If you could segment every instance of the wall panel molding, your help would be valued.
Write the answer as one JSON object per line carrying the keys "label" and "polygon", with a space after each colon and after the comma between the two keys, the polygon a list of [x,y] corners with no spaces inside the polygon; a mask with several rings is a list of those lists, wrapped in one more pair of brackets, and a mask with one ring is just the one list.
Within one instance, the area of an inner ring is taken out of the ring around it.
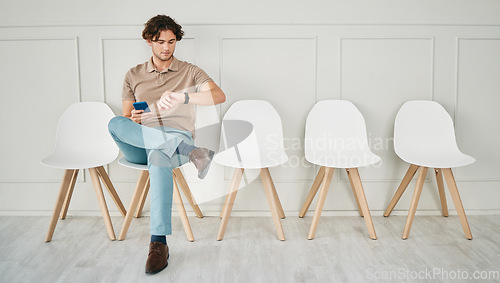
{"label": "wall panel molding", "polygon": [[[206,26],[211,27],[244,26],[318,26],[341,27],[375,26],[376,27],[413,27],[411,26],[420,27],[500,27],[500,23],[455,23],[451,22],[447,23],[420,23],[416,22],[400,23],[395,23],[365,22],[361,23],[353,22],[343,22],[337,23],[324,21],[310,22],[298,22],[296,21],[292,23],[288,22],[216,22],[200,21],[198,22],[192,21],[190,22],[183,22],[181,26],[186,27]],[[103,22],[78,22],[80,23],[63,22],[55,24],[40,23],[18,24],[0,23],[0,28],[62,28],[89,27],[142,27],[144,23],[135,21],[133,22],[117,22],[113,23]]]}
{"label": "wall panel molding", "polygon": [[[312,70],[314,78],[311,91],[314,95],[311,106],[317,102],[317,68],[318,64],[317,45],[317,36],[292,37],[290,36],[246,36],[221,36],[219,39],[219,55],[220,53],[219,62],[219,75],[221,83],[221,88],[224,89],[224,65],[226,56],[225,54],[224,43],[232,41],[289,41],[311,41],[312,45],[312,50],[299,50],[303,54],[310,54],[312,62],[307,62],[312,65]],[[281,117],[284,130],[285,131],[286,121],[285,123],[287,113],[282,113],[277,109],[278,112]],[[232,173],[228,175],[227,170],[224,170],[224,181],[230,181],[232,177]],[[300,72],[308,72],[307,70],[303,70],[298,66],[294,65],[292,68],[297,68],[297,78],[300,78]],[[230,106],[231,105],[227,104],[221,106],[222,110],[221,113],[222,117]],[[272,178],[276,182],[290,181],[279,177],[279,172],[277,176]],[[262,70],[265,70],[267,65],[271,62],[262,62]],[[251,179],[252,182],[255,181],[259,182],[259,178],[257,175],[256,179]],[[305,177],[306,180],[310,181],[314,180],[314,176],[310,179]],[[267,44],[259,42],[263,48]],[[292,181],[304,180],[304,178],[299,178]],[[285,168],[278,168],[278,170],[288,170]],[[241,98],[235,100],[246,99],[250,99],[248,98]],[[286,98],[282,101],[286,103]],[[296,57],[300,59],[304,57]],[[295,47],[289,47],[293,49]],[[302,136],[297,138],[303,138]],[[292,65],[296,62],[293,62]]]}
{"label": "wall panel molding", "polygon": [[[425,99],[434,100],[435,55],[435,41],[434,37],[406,37],[385,36],[381,37],[341,37],[338,39],[339,49],[339,87],[340,99],[345,99],[350,100],[345,93],[345,83],[344,83],[346,63],[343,56],[348,52],[345,51],[347,47],[343,46],[348,42],[362,42],[368,44],[371,42],[375,43],[388,42],[399,42],[403,43],[410,42],[421,43],[425,42],[429,46],[428,54],[427,51],[422,50],[422,55],[426,56],[430,59],[428,67],[428,79],[429,85],[426,86],[427,93],[424,92],[419,99]],[[368,177],[363,178],[363,182],[400,182],[399,175],[397,178],[377,177],[378,178]],[[357,105],[367,122],[368,139],[371,139],[371,130],[368,124],[369,120],[367,113],[363,113],[362,109],[363,105]],[[340,182],[348,182],[345,172],[338,172],[336,179]],[[376,164],[371,166],[367,166],[367,171],[374,170],[380,170],[380,165]],[[381,109],[374,104],[371,106],[371,110],[378,109],[384,112],[389,109]],[[390,136],[380,137],[385,139],[385,145],[387,141],[392,139],[392,135]],[[391,161],[382,156],[382,162],[391,163]],[[383,122],[393,125],[394,121],[393,120]],[[363,97],[368,97],[374,95],[370,93],[371,94],[363,94]],[[430,182],[430,177],[428,176],[425,182]],[[395,97],[402,94],[396,93],[392,96]],[[394,150],[386,148],[385,151],[392,151]],[[394,81],[394,85],[397,85],[398,81]],[[411,70],[410,69],[414,74],[416,70]],[[381,64],[381,68],[386,67]],[[352,73],[348,74],[353,77]],[[360,66],[360,70],[364,67]],[[362,84],[362,80],[358,83]],[[390,50],[387,50],[389,55]],[[390,63],[397,63],[395,62],[387,62]],[[392,70],[386,70],[389,72]]]}
{"label": "wall panel molding", "polygon": [[[103,95],[103,102],[107,103],[106,85],[105,68],[105,48],[104,46],[106,41],[125,41],[132,40],[132,41],[136,40],[142,42],[146,41],[140,37],[126,37],[120,36],[114,37],[110,36],[100,37],[100,53],[101,75],[102,85],[101,87]],[[197,37],[189,36],[191,37],[183,37],[184,42],[187,40],[195,40],[194,48],[195,46],[194,55],[194,61],[189,63],[196,64],[197,44]],[[130,67],[133,68],[132,64]]]}
{"label": "wall panel molding", "polygon": [[[76,96],[74,99],[73,103],[82,101],[80,72],[79,43],[79,36],[31,36],[18,37],[4,37],[0,36],[0,45],[4,42],[18,42],[24,45],[30,43],[38,43],[58,41],[67,41],[72,43],[74,56],[73,61],[75,67],[74,71],[76,75],[75,82]],[[61,178],[12,178],[9,176],[2,175],[0,178],[0,183],[25,183],[29,184],[36,183],[61,183]],[[58,79],[56,77],[48,79],[48,83],[57,83]],[[50,142],[51,148],[53,148],[55,141],[55,136],[52,136]],[[80,176],[76,182],[85,182],[85,178]],[[50,125],[51,128],[57,128],[57,124]],[[53,151],[48,151],[44,156],[48,156]],[[43,92],[43,89],[35,91],[36,93]],[[29,66],[32,67],[40,67],[38,66]],[[29,139],[28,135],[25,139]],[[57,121],[60,119],[57,116]],[[49,95],[51,93],[44,93]],[[5,64],[4,60],[3,64]]]}
{"label": "wall panel molding", "polygon": [[431,57],[431,73],[430,71],[431,79],[431,83],[430,88],[432,91],[431,95],[430,100],[434,100],[434,87],[435,65],[435,58],[434,60],[435,52],[435,37],[339,37],[339,54],[340,62],[339,66],[340,72],[339,71],[340,76],[339,80],[341,85],[339,85],[340,89],[339,94],[340,92],[340,98],[341,100],[343,95],[342,82],[342,72],[343,62],[342,58],[343,52],[343,44],[342,46],[343,41],[352,40],[411,40],[430,40],[432,45],[431,52],[432,56]]}
{"label": "wall panel molding", "polygon": [[[461,114],[460,107],[463,103],[460,102],[461,98],[464,94],[460,89],[461,80],[460,75],[461,70],[463,70],[462,63],[463,48],[461,46],[465,43],[479,42],[492,43],[500,43],[500,37],[497,36],[493,37],[488,37],[480,36],[476,37],[472,36],[468,36],[464,37],[457,37],[455,43],[456,52],[455,69],[454,113],[453,118],[457,139],[462,130],[460,120],[459,118]],[[458,168],[454,171],[458,171],[455,175],[456,180],[460,182],[493,182],[491,181],[500,182],[500,175],[497,171],[488,176],[484,176],[479,178],[473,177],[460,177],[461,175],[462,168]],[[487,150],[494,150],[495,148],[487,147]],[[476,163],[483,161],[476,158]],[[467,166],[477,166],[478,164],[473,164]],[[500,64],[500,61],[496,61],[497,65]],[[486,121],[482,121],[479,123],[487,123]],[[496,62],[493,59],[492,64]],[[478,72],[482,71],[481,69],[476,71]],[[498,112],[495,112],[499,118]],[[466,150],[464,153],[469,154]],[[484,56],[488,54],[480,54]],[[476,157],[472,153],[471,156]],[[467,170],[467,168],[463,168],[463,170]],[[481,96],[481,93],[477,94]],[[497,146],[496,150],[499,150]]]}
{"label": "wall panel molding", "polygon": [[[180,44],[186,43],[185,48],[178,46],[175,54],[180,59],[202,66],[226,93],[228,102],[214,107],[220,120],[233,101],[244,99],[268,99],[278,110],[288,139],[285,143],[294,162],[271,168],[271,173],[286,211],[298,211],[309,191],[319,167],[302,162],[303,152],[291,145],[299,143],[293,139],[303,139],[306,113],[313,104],[323,99],[351,99],[364,115],[373,152],[382,157],[382,164],[359,169],[371,211],[383,211],[408,168],[394,153],[390,139],[395,108],[408,99],[427,99],[441,102],[453,117],[462,152],[476,157],[477,162],[469,166],[453,169],[467,213],[473,212],[498,211],[500,207],[495,201],[500,195],[496,189],[500,183],[492,157],[477,159],[480,155],[499,152],[482,145],[471,151],[471,144],[480,139],[466,136],[470,132],[477,132],[485,118],[497,119],[499,114],[489,110],[500,100],[491,94],[499,88],[490,77],[488,87],[475,81],[494,71],[496,76],[500,60],[500,52],[495,49],[500,39],[500,23],[489,23],[492,18],[482,19],[478,14],[453,22],[449,18],[431,19],[422,13],[422,23],[411,19],[391,18],[385,23],[368,19],[324,18],[312,19],[313,13],[324,13],[317,9],[300,11],[303,17],[288,21],[257,16],[255,23],[246,19],[226,18],[211,20],[207,17],[177,16],[187,35]],[[34,70],[42,75],[55,77],[62,65],[59,59],[68,60],[64,87],[55,88],[72,92],[66,96],[59,92],[51,97],[51,113],[39,119],[37,126],[42,133],[38,151],[45,153],[47,145],[53,146],[52,128],[55,117],[70,101],[103,101],[111,106],[117,115],[121,108],[121,87],[125,70],[149,59],[151,51],[140,35],[143,23],[139,18],[120,15],[105,22],[93,18],[53,19],[34,18],[26,23],[2,20],[0,24],[0,47],[4,54],[3,61],[15,64],[12,57],[24,54],[15,47],[31,44],[45,48],[39,57],[41,64],[56,58],[56,66]],[[61,181],[62,170],[37,167],[38,153],[22,156],[26,166],[26,173],[18,174],[15,154],[4,149],[4,174],[0,176],[0,188],[3,211],[40,211],[53,209],[52,196],[32,198],[32,191],[55,193]],[[214,164],[209,175],[203,180],[198,179],[192,164],[185,166],[185,176],[197,200],[202,200],[207,213],[217,215],[235,169]],[[324,211],[357,214],[345,171],[337,169]],[[239,198],[235,213],[245,213],[249,216],[268,211],[258,171],[246,170],[250,189],[258,189]],[[115,187],[126,200],[131,194],[139,172],[122,166],[115,161],[106,168]],[[434,175],[428,172],[420,210],[435,209],[439,204]],[[82,171],[77,182],[83,196],[94,200],[91,180]],[[5,90],[14,90],[24,74],[20,68],[19,77],[7,73],[9,67],[4,67],[4,78],[16,79]],[[280,84],[291,80],[294,86],[285,89],[292,99],[283,99],[288,96],[268,77],[281,72],[274,80]],[[76,206],[76,211],[99,211],[94,202],[88,204],[83,201]],[[218,133],[212,132],[201,142],[218,146]],[[206,110],[200,117],[203,126],[217,122]],[[296,54],[303,55],[303,64],[282,59],[288,56],[293,60]],[[402,200],[401,209],[406,209],[412,194],[406,193]],[[387,73],[387,81],[377,83],[378,71]],[[22,91],[34,101],[42,101],[32,91]],[[398,86],[390,86],[392,77],[401,80]],[[488,91],[476,94],[473,90],[476,85]],[[494,139],[500,135],[494,131],[485,137]],[[384,146],[374,147],[378,138],[384,141]],[[266,68],[271,71],[259,75],[254,73]],[[221,198],[210,200],[210,196],[220,193]],[[369,56],[382,56],[381,60],[371,60]],[[259,66],[258,57],[267,58]],[[270,91],[266,98],[259,91]],[[449,4],[445,8],[462,10]],[[358,67],[370,69],[360,73]],[[408,190],[413,191],[415,179]],[[21,122],[31,122],[26,116]],[[304,72],[312,74],[304,79]],[[264,203],[254,204],[262,198]],[[27,201],[18,203],[19,197]],[[497,121],[489,121],[496,127]],[[16,131],[17,127],[6,125]],[[31,104],[28,109],[37,109]],[[447,203],[452,206],[451,197]],[[251,57],[240,61],[244,56]]]}

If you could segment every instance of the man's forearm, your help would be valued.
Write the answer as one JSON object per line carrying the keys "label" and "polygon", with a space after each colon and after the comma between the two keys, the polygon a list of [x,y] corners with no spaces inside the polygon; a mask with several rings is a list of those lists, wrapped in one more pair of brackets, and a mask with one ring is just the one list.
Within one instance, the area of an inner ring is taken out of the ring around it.
{"label": "man's forearm", "polygon": [[204,91],[206,92],[193,93],[189,94],[189,104],[202,105],[208,106],[212,105],[216,105],[224,102],[225,100],[225,95],[222,93],[216,93],[212,91]]}
{"label": "man's forearm", "polygon": [[208,106],[211,105],[216,105],[222,103],[226,100],[224,92],[217,86],[214,82],[210,81],[203,87],[202,92],[194,93],[189,93],[189,104],[204,105]]}

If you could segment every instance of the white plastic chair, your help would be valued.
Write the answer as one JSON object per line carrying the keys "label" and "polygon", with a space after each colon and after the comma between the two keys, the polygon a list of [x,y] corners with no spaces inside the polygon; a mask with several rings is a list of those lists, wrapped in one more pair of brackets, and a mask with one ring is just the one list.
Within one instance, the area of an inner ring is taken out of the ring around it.
{"label": "white plastic chair", "polygon": [[115,160],[119,152],[118,148],[109,133],[107,127],[109,120],[115,116],[111,109],[105,103],[97,102],[79,102],[68,107],[61,117],[58,124],[55,147],[53,153],[41,161],[41,164],[51,167],[65,169],[64,175],[45,242],[51,241],[59,217],[65,219],[79,170],[88,168],[107,229],[108,235],[111,240],[115,240],[115,235],[102,189],[99,179],[103,182],[122,215],[126,216],[126,211],[103,166]]}
{"label": "white plastic chair", "polygon": [[243,100],[234,103],[228,110],[223,118],[219,153],[214,158],[214,162],[226,166],[235,168],[233,176],[221,215],[222,220],[218,234],[217,240],[223,239],[228,222],[241,180],[244,169],[260,169],[260,174],[271,211],[279,240],[285,241],[280,219],[285,217],[284,213],[268,168],[280,165],[288,161],[288,157],[284,149],[282,127],[280,116],[275,109],[269,102],[261,100]]}
{"label": "white plastic chair", "polygon": [[[121,158],[118,163],[129,168],[141,170],[141,173],[137,182],[132,199],[127,212],[122,229],[117,240],[124,240],[133,217],[135,211],[135,217],[137,218],[141,217],[142,211],[146,200],[150,185],[149,178],[148,166],[129,162],[126,158]],[[173,186],[174,184],[173,197],[174,201],[177,205],[177,207],[187,238],[191,242],[195,240],[182,200],[177,183],[178,183],[196,214],[198,218],[203,218],[203,215],[196,201],[193,196],[180,168],[173,168]]]}
{"label": "white plastic chair", "polygon": [[442,177],[444,175],[462,225],[466,238],[472,239],[472,236],[451,168],[463,166],[473,163],[476,159],[462,153],[458,148],[455,137],[454,127],[451,117],[439,103],[432,101],[409,101],[402,106],[395,119],[394,138],[395,153],[403,160],[411,164],[401,183],[383,216],[389,216],[415,174],[420,169],[413,198],[411,203],[402,238],[407,239],[409,234],[424,182],[429,167],[434,168],[437,181],[443,216],[448,216],[448,212]]}
{"label": "white plastic chair", "polygon": [[380,161],[379,157],[372,153],[368,145],[365,122],[363,116],[352,102],[344,100],[327,100],[316,103],[311,110],[307,118],[305,136],[305,157],[307,161],[321,166],[298,217],[304,217],[321,184],[321,188],[309,234],[307,239],[313,239],[315,235],[324,204],[335,168],[345,168],[347,173],[360,215],[364,217],[371,239],[377,238],[360,178],[357,168],[374,164]]}

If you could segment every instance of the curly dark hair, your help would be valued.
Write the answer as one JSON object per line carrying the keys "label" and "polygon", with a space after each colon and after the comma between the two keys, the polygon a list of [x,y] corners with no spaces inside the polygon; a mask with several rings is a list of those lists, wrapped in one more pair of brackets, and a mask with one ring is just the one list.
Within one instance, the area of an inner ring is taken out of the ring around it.
{"label": "curly dark hair", "polygon": [[157,15],[147,21],[144,25],[145,27],[142,33],[143,39],[152,41],[156,41],[160,35],[161,32],[165,30],[171,30],[175,34],[177,42],[181,40],[185,32],[182,30],[182,26],[176,23],[175,20],[168,16],[164,15]]}

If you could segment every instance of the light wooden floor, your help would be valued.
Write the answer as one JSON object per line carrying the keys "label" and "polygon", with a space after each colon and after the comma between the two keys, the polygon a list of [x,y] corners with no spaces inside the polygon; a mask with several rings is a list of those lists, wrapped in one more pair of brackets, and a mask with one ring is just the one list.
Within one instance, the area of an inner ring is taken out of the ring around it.
{"label": "light wooden floor", "polygon": [[[52,242],[45,244],[44,239],[49,222],[49,217],[0,217],[0,282],[250,282],[426,282],[430,280],[410,280],[395,275],[410,276],[436,268],[448,272],[469,271],[500,271],[500,216],[468,216],[474,238],[472,241],[465,239],[458,217],[416,216],[409,239],[405,241],[400,238],[406,220],[404,216],[372,217],[379,240],[370,240],[363,218],[357,217],[321,217],[315,240],[306,240],[312,217],[300,219],[296,216],[289,215],[282,222],[287,241],[281,242],[277,238],[271,217],[231,217],[223,242],[215,240],[220,221],[218,217],[190,218],[196,242],[187,242],[179,217],[173,217],[174,234],[168,237],[170,256],[169,267],[157,275],[149,276],[144,273],[144,266],[147,256],[149,237],[149,218],[133,219],[126,241],[109,241],[102,218],[96,217],[71,217],[59,222]],[[116,232],[121,228],[122,218],[112,217]],[[374,277],[393,276],[391,280],[368,280]],[[443,280],[439,276],[433,282],[458,282],[461,280]]]}

